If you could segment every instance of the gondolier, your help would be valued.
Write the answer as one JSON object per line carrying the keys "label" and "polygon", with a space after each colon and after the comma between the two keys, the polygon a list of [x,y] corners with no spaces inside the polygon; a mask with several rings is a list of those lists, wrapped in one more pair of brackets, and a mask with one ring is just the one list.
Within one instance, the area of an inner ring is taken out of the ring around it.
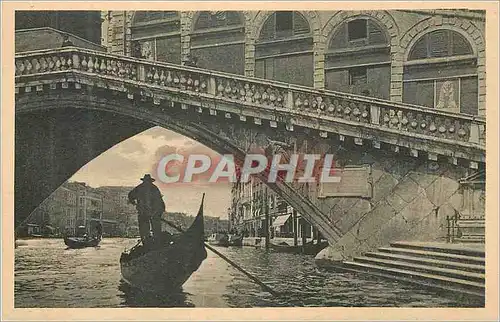
{"label": "gondolier", "polygon": [[150,236],[150,231],[153,230],[153,238],[159,238],[161,235],[161,217],[165,209],[165,207],[160,190],[153,183],[155,180],[148,173],[141,179],[143,183],[133,189],[128,195],[129,202],[136,206],[138,213],[138,220],[140,236],[143,244],[147,243]]}

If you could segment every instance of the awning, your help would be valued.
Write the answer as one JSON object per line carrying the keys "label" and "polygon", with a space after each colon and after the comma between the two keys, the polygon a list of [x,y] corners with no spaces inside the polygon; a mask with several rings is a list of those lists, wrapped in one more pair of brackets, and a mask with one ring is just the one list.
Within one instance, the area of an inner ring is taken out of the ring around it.
{"label": "awning", "polygon": [[272,226],[273,227],[278,227],[284,225],[291,215],[289,214],[287,215],[279,216],[273,221]]}

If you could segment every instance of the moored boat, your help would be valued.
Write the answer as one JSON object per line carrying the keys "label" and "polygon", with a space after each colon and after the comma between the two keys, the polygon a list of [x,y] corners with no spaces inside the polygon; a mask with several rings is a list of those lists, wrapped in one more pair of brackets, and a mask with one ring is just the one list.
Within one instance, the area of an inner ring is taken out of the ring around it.
{"label": "moored boat", "polygon": [[229,247],[229,235],[225,233],[214,233],[208,237],[207,241],[210,245],[227,247],[228,245]]}
{"label": "moored boat", "polygon": [[77,249],[89,247],[97,247],[99,244],[101,240],[101,236],[95,237],[71,237],[65,236],[64,239],[66,246],[72,249]]}
{"label": "moored boat", "polygon": [[176,235],[172,235],[165,231],[162,232],[162,236],[156,239],[154,243],[144,245],[140,244],[136,245],[129,251],[123,252],[120,259],[121,271],[123,280],[131,286],[146,292],[163,293],[163,294],[178,290],[199,267],[207,255],[204,243],[203,199],[197,215],[191,226],[184,233]]}
{"label": "moored boat", "polygon": [[243,237],[242,235],[230,234],[228,236],[228,246],[242,246],[243,244]]}
{"label": "moored boat", "polygon": [[319,243],[314,244],[313,242],[306,243],[304,246],[300,245],[301,246],[291,246],[285,243],[281,244],[270,244],[270,249],[277,252],[288,253],[302,254],[309,255],[315,255],[328,246],[328,242],[324,241]]}
{"label": "moored boat", "polygon": [[[83,236],[64,236],[64,242],[67,247],[73,249],[79,249],[89,247],[97,247],[102,239],[102,235],[103,233],[102,228],[102,224],[99,222],[97,222],[95,233],[91,236],[88,236],[87,233],[83,233]],[[79,229],[84,232],[86,228],[84,226],[80,226]]]}

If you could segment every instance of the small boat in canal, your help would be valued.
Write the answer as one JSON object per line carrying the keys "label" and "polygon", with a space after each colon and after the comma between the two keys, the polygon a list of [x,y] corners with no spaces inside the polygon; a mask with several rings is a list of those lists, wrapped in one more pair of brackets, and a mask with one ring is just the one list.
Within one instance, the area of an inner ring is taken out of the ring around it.
{"label": "small boat in canal", "polygon": [[278,252],[285,253],[303,254],[308,255],[315,255],[328,246],[328,242],[324,241],[319,243],[308,242],[304,246],[291,246],[285,243],[280,244],[276,244],[270,243],[269,245],[271,250]]}
{"label": "small boat in canal", "polygon": [[124,251],[120,257],[121,272],[123,280],[132,287],[146,292],[163,294],[178,290],[199,267],[207,256],[204,241],[203,198],[198,213],[198,214],[189,228],[181,234],[173,235],[166,231],[163,231],[161,237],[149,244],[143,245],[141,242],[129,251]]}
{"label": "small boat in canal", "polygon": [[101,240],[101,236],[95,237],[71,237],[65,236],[64,239],[65,244],[68,248],[75,249],[79,249],[89,247],[97,247],[99,244]]}
{"label": "small boat in canal", "polygon": [[67,247],[71,249],[80,249],[88,247],[97,247],[102,239],[102,225],[99,221],[96,226],[95,234],[92,236],[88,236],[86,232],[84,232],[86,229],[83,225],[77,228],[85,233],[81,236],[64,236],[64,242]]}
{"label": "small boat in canal", "polygon": [[228,247],[229,245],[229,235],[225,233],[214,233],[208,237],[207,242],[211,245],[217,246]]}
{"label": "small boat in canal", "polygon": [[243,235],[232,234],[228,234],[228,246],[238,246],[238,247],[243,245]]}

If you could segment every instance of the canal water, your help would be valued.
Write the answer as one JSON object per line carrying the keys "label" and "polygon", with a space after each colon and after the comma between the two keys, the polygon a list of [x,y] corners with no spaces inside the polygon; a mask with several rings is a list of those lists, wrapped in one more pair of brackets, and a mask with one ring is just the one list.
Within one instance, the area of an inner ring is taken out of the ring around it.
{"label": "canal water", "polygon": [[84,308],[97,307],[266,307],[289,306],[372,307],[469,307],[482,305],[465,299],[459,300],[450,295],[442,294],[393,281],[372,278],[362,275],[326,271],[315,267],[312,256],[276,253],[250,247],[234,248],[218,248],[218,250],[279,292],[280,296],[274,297],[252,282],[245,276],[208,250],[208,257],[184,285],[181,293],[154,296],[137,293],[121,281],[119,259],[121,252],[136,243],[135,239],[108,238],[102,241],[100,247],[77,250],[66,249],[62,239],[34,239],[21,241],[22,245],[15,250],[15,307],[55,307],[59,308],[68,307]]}

